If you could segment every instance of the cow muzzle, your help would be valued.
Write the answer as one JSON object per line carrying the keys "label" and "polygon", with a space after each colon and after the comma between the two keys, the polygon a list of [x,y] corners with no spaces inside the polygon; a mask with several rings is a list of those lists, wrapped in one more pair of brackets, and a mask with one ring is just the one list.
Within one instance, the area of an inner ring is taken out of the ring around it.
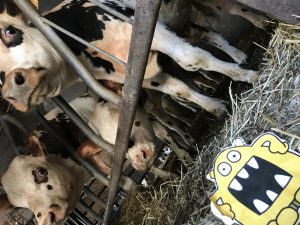
{"label": "cow muzzle", "polygon": [[132,166],[137,170],[142,171],[144,171],[148,169],[152,165],[154,158],[154,154],[155,150],[154,146],[147,145],[140,147],[140,146],[136,148],[132,148],[128,150],[128,154],[130,158]]}
{"label": "cow muzzle", "polygon": [[5,79],[2,90],[2,94],[3,98],[12,104],[16,109],[24,112],[29,111],[32,105],[36,105],[41,103],[46,94],[41,92],[42,91],[40,85],[44,79],[46,74],[46,70],[42,68],[35,68],[34,67],[27,69],[16,69],[11,72],[5,76]]}

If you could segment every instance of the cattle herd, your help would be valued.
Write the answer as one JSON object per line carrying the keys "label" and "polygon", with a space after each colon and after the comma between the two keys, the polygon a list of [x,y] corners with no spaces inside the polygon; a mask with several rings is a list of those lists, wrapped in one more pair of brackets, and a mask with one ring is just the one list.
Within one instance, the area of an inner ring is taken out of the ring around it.
{"label": "cattle herd", "polygon": [[[217,118],[222,118],[226,112],[226,104],[223,100],[217,99],[196,91],[183,81],[165,72],[158,61],[159,54],[167,55],[185,71],[214,71],[229,77],[233,80],[254,83],[258,75],[257,71],[246,69],[241,65],[245,63],[247,58],[246,54],[231,45],[218,33],[209,28],[207,20],[197,18],[198,24],[205,26],[206,41],[226,53],[230,60],[224,61],[205,50],[193,44],[175,33],[189,28],[192,1],[180,0],[163,0],[160,19],[157,23],[143,83],[144,93],[148,90],[153,90],[169,95],[184,107],[191,105],[202,108]],[[22,14],[11,0],[0,0],[0,65],[2,89],[2,97],[19,111],[28,112],[49,98],[57,96],[74,83],[79,81],[78,75],[57,52],[40,32]],[[39,225],[53,224],[62,222],[76,205],[84,184],[90,177],[85,170],[70,159],[63,158],[57,155],[46,154],[46,147],[40,140],[40,132],[34,132],[28,136],[26,143],[31,154],[16,156],[1,179],[1,183],[8,197],[2,199],[2,211],[12,206],[8,202],[17,207],[25,207],[33,212]],[[132,26],[85,0],[66,0],[44,14],[45,17],[103,50],[126,62],[128,55]],[[136,170],[146,171],[150,168],[157,153],[155,138],[159,139],[172,147],[180,160],[184,162],[191,158],[186,149],[176,143],[169,131],[171,130],[181,137],[186,145],[193,144],[193,139],[187,131],[177,126],[170,120],[162,120],[156,108],[157,97],[154,93],[154,98],[147,97],[142,98],[136,114],[128,148],[127,159]],[[118,106],[98,98],[90,91],[84,95],[73,100],[70,104],[98,135],[111,144],[115,144],[119,114]],[[126,68],[59,32],[57,32],[78,58],[99,81],[104,83],[106,87],[121,95]],[[105,152],[89,140],[85,140],[77,150],[80,156],[89,160],[104,174],[110,174],[111,164],[104,159]],[[208,8],[212,4],[220,4],[229,13],[240,14],[256,26],[263,27],[262,19],[242,10],[236,5],[214,0],[209,3],[203,2]],[[104,4],[129,17],[134,17],[135,0],[125,1],[101,0]],[[46,120],[55,120],[63,112],[56,108],[45,115]]]}

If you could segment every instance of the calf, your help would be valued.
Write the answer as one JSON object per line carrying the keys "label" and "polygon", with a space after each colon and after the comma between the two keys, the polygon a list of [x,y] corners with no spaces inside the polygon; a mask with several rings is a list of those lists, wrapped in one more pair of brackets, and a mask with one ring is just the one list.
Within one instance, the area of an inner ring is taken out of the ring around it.
{"label": "calf", "polygon": [[[153,160],[156,152],[155,143],[155,136],[167,144],[171,146],[182,161],[190,160],[189,155],[181,148],[177,146],[165,127],[151,117],[149,118],[142,108],[138,107],[133,126],[129,142],[127,158],[135,169],[142,171],[149,169],[152,165]],[[93,98],[87,94],[79,98],[77,98],[70,102],[71,107],[87,122],[97,135],[101,136],[104,140],[113,145],[115,144],[116,135],[117,131],[119,114],[120,112],[117,106],[109,102],[102,100],[98,102],[97,98]],[[88,140],[87,139],[80,147],[78,152],[80,156],[87,159],[103,172],[107,174],[110,172],[111,160],[112,155],[108,153]],[[60,109],[56,108],[48,113],[45,117],[48,120],[53,123],[58,123],[58,129],[62,126],[66,126],[65,121],[67,123],[71,123],[70,118],[60,115],[64,113]],[[147,100],[145,105],[150,104]]]}
{"label": "calf", "polygon": [[[46,98],[56,96],[65,88],[79,78],[72,69],[60,56],[37,29],[29,25],[19,12],[14,8],[14,13],[9,13],[12,7],[4,9],[4,5],[8,5],[8,0],[1,0],[2,12],[0,19],[1,38],[0,51],[0,69],[6,77],[2,90],[3,97],[19,110],[28,111],[34,105],[40,104]],[[216,116],[221,116],[225,110],[225,106],[220,100],[209,97],[194,91],[181,81],[169,75],[162,72],[157,60],[158,52],[166,54],[179,64],[184,69],[190,71],[206,70],[220,72],[236,80],[251,82],[255,80],[257,72],[243,69],[238,64],[221,61],[208,52],[192,45],[180,38],[165,25],[158,21],[155,31],[145,75],[143,87],[160,91],[186,101],[192,102]],[[131,25],[118,19],[109,13],[84,0],[76,1],[67,0],[44,16],[61,26],[120,59],[126,62],[132,29]],[[125,71],[124,67],[112,61],[104,55],[94,51],[58,32],[66,43],[98,80],[109,80],[123,84]],[[130,6],[120,6],[119,1],[103,0],[101,2],[127,16],[132,17],[134,13],[134,0]],[[185,1],[187,5],[190,1]]]}
{"label": "calf", "polygon": [[[98,98],[93,98],[89,95],[85,95],[70,102],[70,104],[77,113],[87,122],[97,135],[101,136],[104,140],[113,145],[115,144],[115,141],[117,132],[119,113],[119,108],[112,103],[101,100],[98,102]],[[145,170],[149,168],[152,162],[155,153],[154,132],[149,121],[145,116],[141,108],[138,108],[135,119],[128,147],[128,152],[127,157],[135,169],[140,170]],[[109,173],[109,170],[104,166],[103,158],[109,157],[101,148],[95,145],[90,141],[86,141],[81,146],[79,152],[80,156],[86,158],[86,157],[95,156],[93,159],[97,161],[96,166],[105,173]],[[63,112],[57,108],[50,112],[45,116],[47,120],[57,119],[57,115]],[[69,122],[71,121],[67,118],[66,118]],[[99,156],[103,154],[103,157]]]}
{"label": "calf", "polygon": [[71,210],[75,207],[80,197],[80,194],[85,182],[91,177],[87,172],[87,171],[70,159],[66,159],[56,155],[45,155],[45,150],[42,143],[41,144],[37,136],[34,135],[30,137],[30,145],[33,151],[34,155],[20,155],[15,157],[2,177],[1,182],[11,204],[17,207],[29,208],[35,215],[39,225],[56,224],[63,221]]}

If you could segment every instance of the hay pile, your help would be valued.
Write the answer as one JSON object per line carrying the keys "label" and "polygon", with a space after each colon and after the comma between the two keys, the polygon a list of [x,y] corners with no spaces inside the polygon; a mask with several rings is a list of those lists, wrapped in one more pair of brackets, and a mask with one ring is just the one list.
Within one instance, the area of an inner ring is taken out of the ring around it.
{"label": "hay pile", "polygon": [[143,224],[153,225],[182,224],[207,224],[223,224],[216,220],[210,213],[208,196],[211,190],[212,184],[205,177],[211,167],[214,156],[223,148],[230,145],[235,138],[242,137],[248,143],[264,131],[272,131],[288,141],[293,150],[300,151],[300,26],[292,26],[280,23],[271,40],[261,67],[258,81],[254,88],[244,93],[240,97],[231,95],[232,105],[232,114],[225,123],[223,130],[213,137],[209,143],[201,149],[199,149],[199,156],[185,175],[178,180],[162,184],[159,188],[144,192],[138,192],[133,195],[126,204],[123,209],[123,215],[118,224],[134,225]]}

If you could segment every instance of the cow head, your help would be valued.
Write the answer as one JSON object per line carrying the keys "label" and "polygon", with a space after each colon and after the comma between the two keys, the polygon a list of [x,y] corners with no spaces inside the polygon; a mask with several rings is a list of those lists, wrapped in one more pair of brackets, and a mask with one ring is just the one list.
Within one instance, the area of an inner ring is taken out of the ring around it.
{"label": "cow head", "polygon": [[32,151],[32,155],[22,155],[15,157],[2,177],[1,182],[9,200],[14,206],[28,208],[35,214],[37,221],[39,225],[54,224],[58,224],[64,220],[69,212],[74,208],[79,199],[81,191],[85,182],[88,180],[89,176],[87,172],[73,161],[69,159],[65,159],[55,155],[44,155],[44,148],[35,135],[30,138],[30,147]]}
{"label": "cow head", "polygon": [[59,92],[61,79],[63,79],[63,75],[65,67],[62,59],[40,32],[29,24],[11,0],[0,0],[0,71],[4,76],[2,92],[3,98],[10,102],[13,106],[22,111],[28,111],[32,105],[40,104],[44,97],[51,97]]}

